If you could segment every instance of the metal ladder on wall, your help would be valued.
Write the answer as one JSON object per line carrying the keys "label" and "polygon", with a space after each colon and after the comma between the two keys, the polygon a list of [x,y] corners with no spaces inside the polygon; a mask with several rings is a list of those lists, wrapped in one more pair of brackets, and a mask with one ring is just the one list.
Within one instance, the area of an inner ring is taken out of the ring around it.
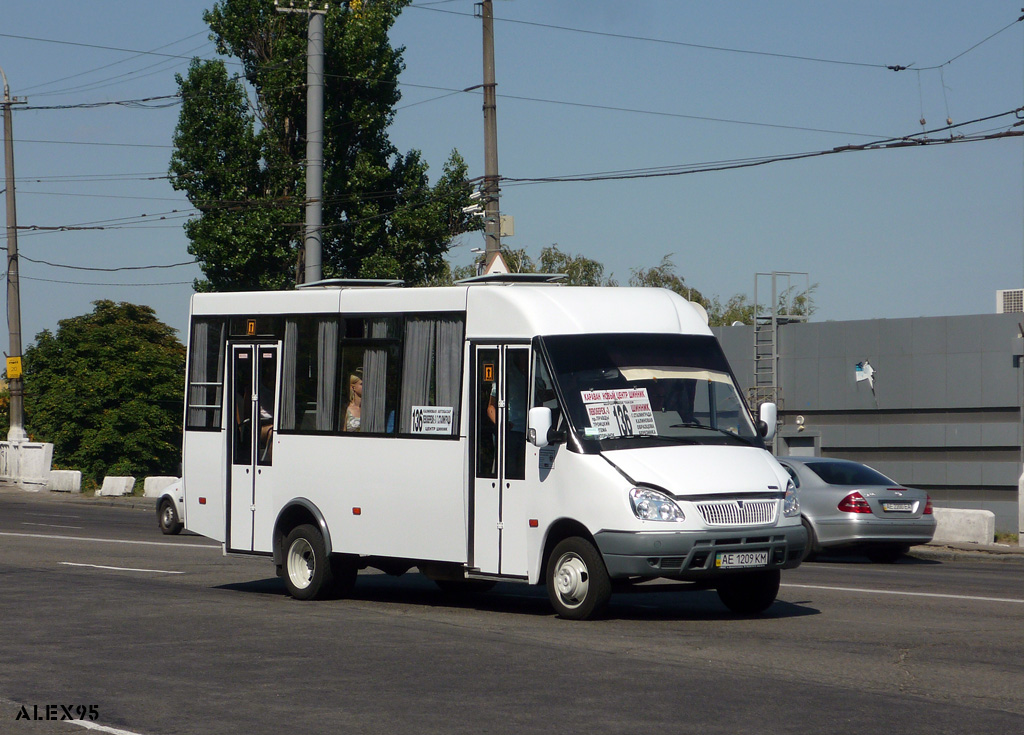
{"label": "metal ladder on wall", "polygon": [[[778,375],[779,353],[779,326],[789,323],[806,321],[807,316],[789,312],[790,303],[786,297],[795,289],[792,278],[802,276],[804,280],[804,293],[808,290],[808,274],[799,272],[773,272],[755,274],[754,303],[754,385],[748,389],[748,405],[756,412],[761,403],[772,402],[783,408],[783,397]],[[770,300],[765,303],[766,291],[770,291]],[[769,285],[764,282],[767,278],[770,282],[770,288],[764,288]]]}

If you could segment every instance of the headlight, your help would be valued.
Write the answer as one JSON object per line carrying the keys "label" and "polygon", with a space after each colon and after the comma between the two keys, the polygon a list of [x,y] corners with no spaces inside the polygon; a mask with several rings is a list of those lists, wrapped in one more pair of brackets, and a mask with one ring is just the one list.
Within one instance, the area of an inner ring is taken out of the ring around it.
{"label": "headlight", "polygon": [[630,502],[635,515],[642,520],[663,521],[684,521],[684,515],[682,511],[672,498],[663,493],[648,488],[632,488],[629,493]]}
{"label": "headlight", "polygon": [[800,506],[794,483],[791,479],[787,485],[784,499],[783,508],[785,517],[793,517],[800,514]]}

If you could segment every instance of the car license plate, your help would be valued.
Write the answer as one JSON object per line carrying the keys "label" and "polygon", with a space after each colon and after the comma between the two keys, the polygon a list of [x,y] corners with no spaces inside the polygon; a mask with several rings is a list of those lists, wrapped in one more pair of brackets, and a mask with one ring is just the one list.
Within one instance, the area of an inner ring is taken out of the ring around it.
{"label": "car license plate", "polygon": [[763,567],[768,565],[768,551],[758,551],[756,552],[719,552],[716,556],[716,567],[721,568],[730,568]]}
{"label": "car license plate", "polygon": [[903,502],[883,502],[882,505],[883,509],[888,512],[911,512],[913,507],[911,503]]}

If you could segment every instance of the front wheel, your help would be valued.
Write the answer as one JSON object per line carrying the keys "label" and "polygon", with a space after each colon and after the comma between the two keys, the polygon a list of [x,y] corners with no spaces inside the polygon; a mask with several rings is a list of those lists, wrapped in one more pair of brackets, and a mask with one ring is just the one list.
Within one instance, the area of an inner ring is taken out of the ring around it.
{"label": "front wheel", "polygon": [[546,581],[549,598],[557,614],[564,619],[582,620],[590,618],[602,612],[611,595],[611,582],[603,560],[594,545],[585,539],[578,537],[570,537],[557,544],[547,559]]}
{"label": "front wheel", "polygon": [[285,540],[284,578],[288,592],[294,599],[307,600],[325,597],[332,591],[334,584],[334,573],[321,532],[314,526],[306,524],[298,526],[291,531]]}
{"label": "front wheel", "polygon": [[717,585],[717,591],[721,600],[732,612],[742,615],[756,615],[763,612],[774,603],[780,586],[781,574],[778,569],[734,574],[723,578]]}
{"label": "front wheel", "polygon": [[165,498],[161,503],[158,510],[158,522],[161,532],[166,535],[175,535],[181,532],[183,525],[180,521],[176,508],[172,500]]}

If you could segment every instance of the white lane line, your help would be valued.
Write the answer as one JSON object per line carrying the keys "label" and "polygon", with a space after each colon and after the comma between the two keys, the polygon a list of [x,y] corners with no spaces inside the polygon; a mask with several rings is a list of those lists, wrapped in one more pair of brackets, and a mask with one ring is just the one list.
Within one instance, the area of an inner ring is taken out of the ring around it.
{"label": "white lane line", "polygon": [[50,524],[42,523],[22,522],[22,525],[27,526],[47,527],[54,528],[60,528],[80,530],[83,527],[66,525]]}
{"label": "white lane line", "polygon": [[128,568],[81,563],[65,562],[58,562],[62,565],[77,567],[85,567],[99,569],[119,571],[140,572],[144,572],[162,574],[185,574],[181,571],[172,571],[152,569]]}
{"label": "white lane line", "polygon": [[57,535],[38,534],[32,533],[0,532],[0,536],[35,538],[58,540],[83,541],[91,542],[114,543],[137,545],[167,546],[179,549],[212,549],[221,550],[222,546],[218,544],[202,544],[161,542],[141,541],[118,539],[111,539]]}
{"label": "white lane line", "polygon": [[141,735],[140,733],[101,725],[87,721],[73,720],[66,722],[84,728],[114,735]]}
{"label": "white lane line", "polygon": [[971,601],[1002,602],[1024,604],[1024,599],[990,597],[933,593],[873,589],[799,584],[784,583],[781,587],[823,590],[872,594],[907,596],[937,598]]}

